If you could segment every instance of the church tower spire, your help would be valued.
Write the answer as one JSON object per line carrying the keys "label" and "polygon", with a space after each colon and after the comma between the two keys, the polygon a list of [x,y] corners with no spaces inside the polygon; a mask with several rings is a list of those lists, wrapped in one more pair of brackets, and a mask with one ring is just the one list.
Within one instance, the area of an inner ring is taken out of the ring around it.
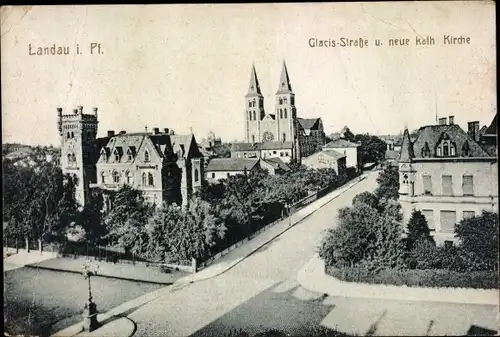
{"label": "church tower spire", "polygon": [[278,90],[276,94],[281,94],[292,93],[293,91],[291,86],[289,77],[286,65],[285,60],[283,60],[282,68],[279,85]]}
{"label": "church tower spire", "polygon": [[252,65],[250,80],[248,91],[245,97],[245,142],[250,143],[256,143],[261,141],[260,128],[260,123],[265,114],[264,109],[264,98],[261,91],[255,68],[254,63]]}
{"label": "church tower spire", "polygon": [[261,91],[254,64],[252,64],[252,67],[250,80],[249,87],[247,95],[247,97],[252,96],[262,96]]}

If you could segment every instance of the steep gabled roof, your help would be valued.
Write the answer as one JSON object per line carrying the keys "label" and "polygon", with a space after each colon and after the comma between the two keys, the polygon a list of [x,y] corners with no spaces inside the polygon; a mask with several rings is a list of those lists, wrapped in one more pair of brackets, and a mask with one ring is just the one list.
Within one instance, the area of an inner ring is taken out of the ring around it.
{"label": "steep gabled roof", "polygon": [[399,160],[401,162],[411,162],[411,161],[414,157],[414,152],[408,129],[406,128],[404,131]]}
{"label": "steep gabled roof", "polygon": [[[411,150],[413,151],[413,157],[418,158],[422,157],[422,150],[427,144],[431,152],[431,157],[435,156],[434,150],[443,137],[448,137],[454,144],[456,148],[456,156],[461,157],[462,149],[466,143],[470,150],[470,157],[491,157],[488,153],[462,129],[457,124],[447,125],[434,125],[424,126],[419,129],[418,137],[412,144]],[[403,158],[403,152],[405,149],[405,144],[403,143],[401,155]]]}
{"label": "steep gabled roof", "polygon": [[248,171],[254,168],[258,163],[260,159],[252,159],[230,158],[215,158],[210,160],[205,170],[206,172],[213,171],[241,172]]}
{"label": "steep gabled roof", "polygon": [[492,122],[491,123],[485,131],[484,135],[487,136],[496,136],[497,134],[497,114],[495,114],[495,115]]}
{"label": "steep gabled roof", "polygon": [[298,121],[301,127],[305,130],[313,129],[318,127],[319,122],[320,118],[313,118],[309,119],[301,118],[297,118]]}
{"label": "steep gabled roof", "polygon": [[272,166],[276,169],[282,169],[285,171],[289,171],[290,169],[290,167],[279,158],[275,157],[274,158],[270,158],[262,159],[260,160],[264,161]]}

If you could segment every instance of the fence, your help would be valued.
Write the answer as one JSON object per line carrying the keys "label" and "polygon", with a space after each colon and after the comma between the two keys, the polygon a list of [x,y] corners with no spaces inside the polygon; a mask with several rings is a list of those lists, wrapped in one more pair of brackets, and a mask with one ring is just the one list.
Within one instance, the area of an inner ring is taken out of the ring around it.
{"label": "fence", "polygon": [[[236,248],[247,242],[253,238],[277,224],[286,218],[282,217],[274,221],[254,232],[245,238],[237,242],[220,252],[210,257],[205,261],[199,263],[198,268],[199,269],[205,268],[225,255]],[[322,197],[331,192],[348,181],[354,178],[359,176],[359,174],[354,175],[356,176],[346,178],[336,183],[319,190],[310,195],[305,197],[293,204],[290,208],[289,216],[300,210],[300,209]]]}

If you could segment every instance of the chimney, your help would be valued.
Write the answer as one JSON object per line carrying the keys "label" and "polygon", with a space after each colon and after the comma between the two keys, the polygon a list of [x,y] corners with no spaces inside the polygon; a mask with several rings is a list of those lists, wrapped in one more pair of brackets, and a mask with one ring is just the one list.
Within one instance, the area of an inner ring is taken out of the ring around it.
{"label": "chimney", "polygon": [[443,118],[439,118],[439,125],[446,125],[447,118],[445,117]]}
{"label": "chimney", "polygon": [[78,107],[78,111],[81,115],[83,112],[83,106],[78,106],[77,109]]}
{"label": "chimney", "polygon": [[159,134],[159,128],[155,127],[154,129],[153,127],[153,133],[156,134],[154,135]]}
{"label": "chimney", "polygon": [[93,112],[96,117],[98,113],[98,108],[97,107],[93,107]]}
{"label": "chimney", "polygon": [[169,134],[169,129],[168,128],[164,128],[164,132],[165,134]]}
{"label": "chimney", "polygon": [[475,141],[479,141],[479,135],[480,137],[479,130],[479,121],[475,121],[471,122],[468,122],[468,133],[471,138]]}
{"label": "chimney", "polygon": [[108,137],[112,137],[115,136],[115,131],[113,130],[108,130],[107,133]]}
{"label": "chimney", "polygon": [[121,135],[126,134],[126,131],[123,130],[118,133]]}
{"label": "chimney", "polygon": [[78,113],[78,109],[73,109],[73,113],[76,114]]}
{"label": "chimney", "polygon": [[449,123],[449,125],[453,125],[454,123],[454,116],[450,116],[448,117]]}

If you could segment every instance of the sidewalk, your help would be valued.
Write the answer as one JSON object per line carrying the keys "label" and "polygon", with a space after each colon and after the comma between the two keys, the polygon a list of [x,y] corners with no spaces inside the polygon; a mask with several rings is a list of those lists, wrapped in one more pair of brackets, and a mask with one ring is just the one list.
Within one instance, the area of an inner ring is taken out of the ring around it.
{"label": "sidewalk", "polygon": [[[92,268],[98,265],[98,276],[114,278],[126,280],[145,282],[159,284],[169,285],[173,283],[178,279],[187,275],[189,273],[178,271],[163,271],[159,268],[140,264],[135,265],[131,264],[116,264],[109,262],[91,260],[90,264]],[[26,267],[66,272],[78,273],[82,273],[82,266],[85,261],[83,259],[63,258],[57,258],[27,265]]]}
{"label": "sidewalk", "polygon": [[345,282],[324,273],[324,261],[316,254],[304,267],[297,275],[297,279],[301,286],[307,290],[319,293],[324,293],[336,297],[352,297],[392,300],[457,303],[485,305],[493,305],[498,306],[499,290],[494,290],[472,289],[450,288],[427,288],[399,286]]}
{"label": "sidewalk", "polygon": [[[27,265],[56,258],[56,254],[51,252],[43,252],[42,254],[37,250],[32,250],[28,253],[25,249],[21,249],[16,253],[16,248],[4,247],[4,258],[3,262],[4,266],[4,272],[15,269],[23,267]],[[7,252],[12,255],[7,256]]]}
{"label": "sidewalk", "polygon": [[306,206],[300,210],[292,214],[290,218],[286,218],[250,240],[244,243],[240,246],[219,259],[215,264],[210,265],[206,268],[194,274],[188,275],[186,278],[179,279],[176,283],[179,288],[184,284],[196,282],[215,277],[227,271],[239,263],[259,249],[285,232],[294,226],[301,223],[305,219],[319,209],[336,198],[343,193],[367,177],[366,174],[352,180],[345,185],[335,190]]}
{"label": "sidewalk", "polygon": [[[288,218],[282,221],[228,253],[215,263],[209,266],[197,273],[191,274],[176,281],[173,285],[166,287],[157,290],[120,305],[107,312],[104,317],[109,317],[121,315],[128,311],[137,309],[147,303],[160,298],[164,301],[162,297],[169,296],[174,292],[181,289],[191,283],[199,282],[213,278],[229,270],[262,247],[291,228],[293,226],[300,223],[307,217],[355,185],[367,176],[366,175],[355,179],[310,204],[294,214],[291,219],[292,226],[290,226],[290,221]],[[65,331],[74,331],[78,329],[77,324],[51,336],[71,336],[71,334],[63,333]]]}

